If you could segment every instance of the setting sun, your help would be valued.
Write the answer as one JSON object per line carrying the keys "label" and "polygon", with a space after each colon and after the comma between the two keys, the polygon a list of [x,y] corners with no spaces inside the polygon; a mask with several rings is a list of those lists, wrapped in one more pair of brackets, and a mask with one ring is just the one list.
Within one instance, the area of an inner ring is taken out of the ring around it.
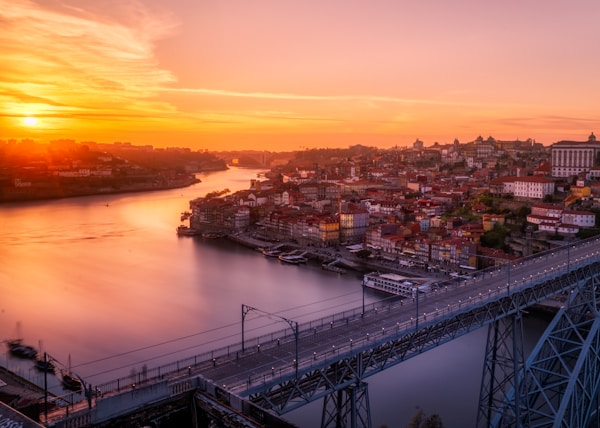
{"label": "setting sun", "polygon": [[23,123],[27,126],[34,126],[36,125],[38,121],[37,118],[30,116],[26,116],[28,117],[23,118]]}
{"label": "setting sun", "polygon": [[[540,9],[535,2],[495,2],[491,5],[465,0],[453,2],[413,2],[406,0],[383,0],[374,8],[367,2],[328,1],[286,2],[157,1],[107,0],[105,8],[93,0],[0,0],[0,126],[5,138],[36,138],[44,142],[67,138],[79,141],[125,141],[162,147],[173,145],[212,150],[236,149],[290,151],[302,148],[341,147],[358,144],[382,147],[411,145],[417,138],[428,144],[472,141],[479,136],[510,140],[531,138],[545,145],[561,140],[574,140],[600,128],[596,102],[589,94],[598,92],[597,70],[600,63],[594,37],[589,36],[600,8],[598,0],[582,0],[576,3],[554,1]],[[565,31],[556,32],[557,21]]]}

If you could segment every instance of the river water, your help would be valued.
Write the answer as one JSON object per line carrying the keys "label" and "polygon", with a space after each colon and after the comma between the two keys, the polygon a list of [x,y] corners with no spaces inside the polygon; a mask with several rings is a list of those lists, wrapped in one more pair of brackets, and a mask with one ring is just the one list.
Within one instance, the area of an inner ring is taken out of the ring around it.
{"label": "river water", "polygon": [[[89,383],[99,384],[121,376],[241,340],[241,305],[245,304],[299,322],[362,305],[361,278],[355,274],[340,275],[322,270],[316,265],[284,265],[259,253],[226,241],[176,236],[175,229],[190,200],[214,190],[247,188],[258,170],[233,168],[229,170],[197,175],[203,182],[181,189],[0,205],[0,340],[22,337],[26,343],[39,347],[64,367],[69,366]],[[427,414],[438,413],[447,428],[473,426],[475,422],[485,343],[486,330],[481,329],[367,379],[373,426],[404,427],[418,406]],[[315,402],[286,415],[287,419],[301,427],[314,427],[320,424],[321,402]],[[44,380],[30,363],[11,358],[4,348],[0,354],[0,363],[39,384]],[[545,325],[544,321],[529,317],[526,327],[527,341],[531,347]],[[266,323],[281,323],[277,316],[246,324],[247,337]],[[49,381],[51,392],[62,394],[57,378]],[[366,292],[367,303],[381,299],[381,295]]]}

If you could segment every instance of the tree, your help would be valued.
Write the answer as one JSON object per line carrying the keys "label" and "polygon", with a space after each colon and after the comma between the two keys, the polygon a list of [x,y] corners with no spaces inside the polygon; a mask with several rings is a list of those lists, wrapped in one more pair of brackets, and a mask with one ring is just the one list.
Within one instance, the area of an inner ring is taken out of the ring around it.
{"label": "tree", "polygon": [[371,251],[366,249],[360,249],[356,254],[357,257],[362,259],[366,259],[371,255]]}
{"label": "tree", "polygon": [[498,224],[495,224],[492,230],[484,233],[480,239],[481,245],[485,247],[502,249],[505,245],[505,239],[509,232],[507,228]]}
{"label": "tree", "polygon": [[443,424],[441,418],[438,414],[432,414],[426,418],[424,422],[421,426],[423,427],[421,428],[443,428]]}
{"label": "tree", "polygon": [[423,422],[425,415],[422,409],[418,408],[411,418],[408,423],[407,428],[420,428]]}
{"label": "tree", "polygon": [[414,415],[411,418],[408,423],[407,428],[444,428],[441,418],[438,414],[433,414],[428,417],[422,409],[418,408]]}

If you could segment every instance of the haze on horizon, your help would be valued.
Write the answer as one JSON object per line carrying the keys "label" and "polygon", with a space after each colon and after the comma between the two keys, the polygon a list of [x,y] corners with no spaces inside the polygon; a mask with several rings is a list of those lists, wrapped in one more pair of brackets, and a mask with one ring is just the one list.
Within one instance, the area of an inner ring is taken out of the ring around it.
{"label": "haze on horizon", "polygon": [[597,99],[600,87],[597,28],[600,8],[598,0],[526,2],[514,0],[498,2],[428,0],[420,2],[401,0],[358,1],[216,0],[102,0],[0,0],[0,140],[30,138],[40,142],[63,138],[110,143],[114,141],[215,150],[248,149],[287,151],[317,147],[343,147],[358,144],[386,147],[411,144],[417,137],[427,144],[471,141],[480,135],[504,140],[532,138],[546,145],[564,139],[585,140],[592,131],[600,132]]}

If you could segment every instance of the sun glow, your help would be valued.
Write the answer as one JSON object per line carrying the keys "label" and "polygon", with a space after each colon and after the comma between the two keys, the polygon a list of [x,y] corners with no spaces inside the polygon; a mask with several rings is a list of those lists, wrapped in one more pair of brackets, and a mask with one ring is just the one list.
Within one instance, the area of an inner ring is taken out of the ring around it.
{"label": "sun glow", "polygon": [[26,116],[28,117],[23,118],[23,123],[27,126],[36,126],[38,121],[37,118],[30,116]]}

